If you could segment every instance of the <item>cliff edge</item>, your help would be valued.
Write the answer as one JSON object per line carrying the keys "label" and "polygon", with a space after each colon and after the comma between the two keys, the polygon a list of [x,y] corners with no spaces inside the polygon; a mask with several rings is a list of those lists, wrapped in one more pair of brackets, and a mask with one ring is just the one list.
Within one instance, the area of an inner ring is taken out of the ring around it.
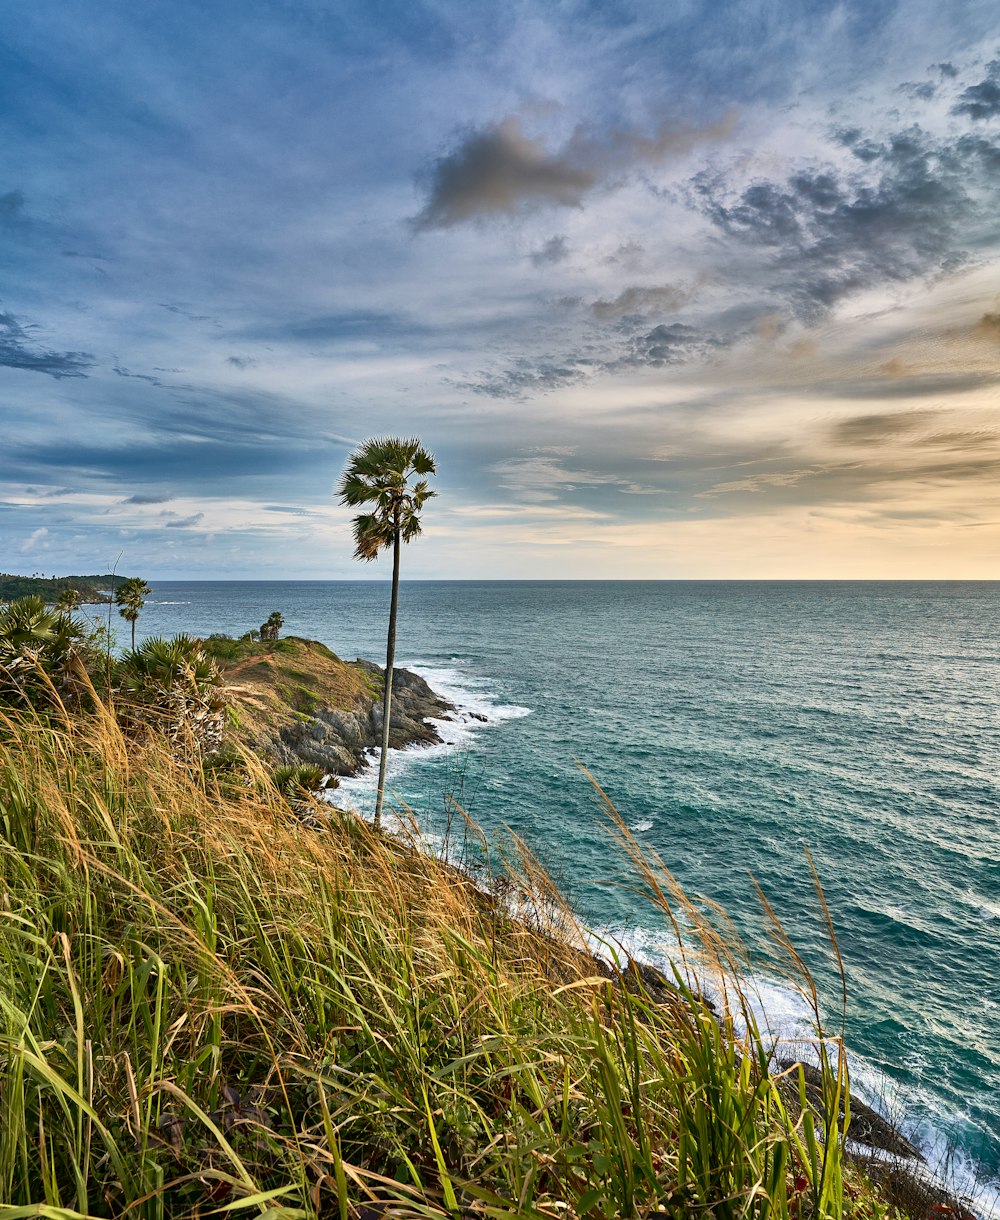
{"label": "cliff edge", "polygon": [[[271,642],[207,639],[204,646],[219,664],[235,708],[238,739],[278,763],[310,762],[337,776],[352,776],[365,765],[367,752],[381,745],[384,668],[365,660],[346,662],[321,643],[292,636]],[[450,719],[456,709],[435,693],[420,676],[403,668],[394,671],[389,744],[394,748],[442,741],[431,720]]]}

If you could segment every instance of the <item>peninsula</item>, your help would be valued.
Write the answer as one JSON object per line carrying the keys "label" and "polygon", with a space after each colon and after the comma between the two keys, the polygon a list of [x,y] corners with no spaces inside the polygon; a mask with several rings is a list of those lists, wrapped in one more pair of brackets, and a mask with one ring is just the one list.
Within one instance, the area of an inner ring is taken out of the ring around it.
{"label": "peninsula", "polygon": [[7,601],[30,596],[39,596],[52,605],[69,589],[78,593],[80,602],[90,604],[107,603],[110,599],[110,591],[115,585],[123,582],[125,577],[113,574],[93,575],[69,575],[61,577],[23,576],[0,573],[0,600]]}

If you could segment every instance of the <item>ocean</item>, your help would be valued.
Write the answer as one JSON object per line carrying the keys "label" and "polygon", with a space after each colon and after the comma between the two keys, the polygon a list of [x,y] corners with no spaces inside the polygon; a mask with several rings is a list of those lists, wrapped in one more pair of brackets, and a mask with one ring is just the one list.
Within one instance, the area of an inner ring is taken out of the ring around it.
{"label": "ocean", "polygon": [[[482,718],[444,726],[445,745],[393,755],[389,794],[407,803],[431,837],[442,833],[455,800],[492,836],[507,826],[527,841],[589,927],[652,961],[664,961],[672,942],[661,918],[636,891],[583,765],[599,782],[644,850],[657,853],[690,895],[722,906],[753,951],[751,967],[767,1022],[780,1034],[801,1035],[809,1025],[805,1003],[766,962],[766,925],[753,883],[759,883],[818,982],[828,1021],[839,1028],[840,986],[806,854],[808,849],[823,885],[847,975],[847,1034],[854,1086],[980,1199],[996,1199],[1000,1164],[1000,582],[402,582],[396,662],[421,672],[440,693]],[[342,657],[384,660],[388,582],[157,582],[139,621],[140,635],[247,631],[279,609],[288,633],[322,640]],[[344,799],[371,808],[371,775],[344,784]]]}

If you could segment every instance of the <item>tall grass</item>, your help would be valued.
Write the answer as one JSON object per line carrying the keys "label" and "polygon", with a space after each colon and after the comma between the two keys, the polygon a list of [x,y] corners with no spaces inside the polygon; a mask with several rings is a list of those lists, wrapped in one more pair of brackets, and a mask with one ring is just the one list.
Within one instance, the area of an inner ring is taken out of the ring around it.
{"label": "tall grass", "polygon": [[[306,824],[251,761],[242,782],[179,766],[159,737],[127,746],[112,716],[99,709],[87,719],[7,717],[0,734],[0,1215],[177,1217],[222,1214],[278,1216],[588,1216],[838,1217],[846,1213],[881,1214],[877,1202],[846,1180],[843,1151],[849,1092],[839,1043],[820,1040],[824,1101],[817,1107],[797,1080],[784,1080],[737,987],[735,1003],[716,1016],[701,997],[697,979],[706,967],[739,979],[739,961],[730,941],[636,852],[637,879],[669,924],[683,920],[694,932],[702,960],[683,957],[670,990],[653,996],[634,972],[611,978],[575,940],[574,923],[564,907],[558,931],[511,915],[458,871],[348,815],[316,805]],[[559,907],[542,870],[525,854],[523,890]]]}

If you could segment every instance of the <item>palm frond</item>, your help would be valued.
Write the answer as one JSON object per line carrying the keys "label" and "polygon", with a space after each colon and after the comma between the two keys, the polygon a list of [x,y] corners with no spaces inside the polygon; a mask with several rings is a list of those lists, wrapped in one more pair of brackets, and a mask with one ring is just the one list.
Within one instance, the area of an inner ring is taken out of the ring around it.
{"label": "palm frond", "polygon": [[424,503],[434,494],[423,477],[413,484],[409,481],[414,475],[425,476],[437,472],[433,456],[416,437],[407,438],[380,436],[365,441],[350,457],[336,489],[342,504],[352,507],[370,506],[371,511],[354,518],[355,558],[366,561],[375,560],[380,551],[392,545],[397,532],[403,541],[408,541],[421,532],[418,514]]}

